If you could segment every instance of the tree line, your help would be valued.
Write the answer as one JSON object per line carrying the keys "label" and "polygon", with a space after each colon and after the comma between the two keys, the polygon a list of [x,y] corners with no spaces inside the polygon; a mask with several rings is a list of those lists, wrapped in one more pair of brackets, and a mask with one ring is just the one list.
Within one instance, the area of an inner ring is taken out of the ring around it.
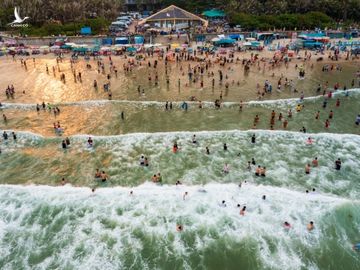
{"label": "tree line", "polygon": [[[136,0],[140,7],[143,2],[159,3],[164,7],[173,4],[183,8],[191,12],[199,14],[205,10],[213,8],[224,10],[230,23],[239,24],[246,30],[259,29],[263,30],[272,29],[312,29],[316,27],[334,27],[339,24],[346,25],[357,25],[360,21],[360,0],[235,0]],[[82,24],[92,26],[94,33],[99,33],[103,30],[106,30],[108,25],[122,10],[126,10],[125,0],[0,0],[0,30],[9,30],[8,24],[14,20],[14,6],[19,7],[21,17],[30,16],[28,23],[32,27],[20,30],[26,34],[42,35],[57,34],[74,34]]]}
{"label": "tree line", "polygon": [[161,0],[164,5],[174,4],[178,6],[194,12],[200,12],[206,9],[213,8],[219,8],[227,12],[231,17],[240,13],[254,15],[258,16],[263,15],[297,14],[303,14],[311,12],[320,12],[328,16],[337,22],[342,21],[344,22],[349,20],[355,22],[360,22],[360,0],[276,0],[190,0],[192,1],[184,0]]}

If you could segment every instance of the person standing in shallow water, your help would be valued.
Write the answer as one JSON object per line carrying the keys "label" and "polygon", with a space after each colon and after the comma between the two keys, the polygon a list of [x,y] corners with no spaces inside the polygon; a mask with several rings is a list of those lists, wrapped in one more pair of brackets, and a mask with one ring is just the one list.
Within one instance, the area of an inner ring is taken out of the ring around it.
{"label": "person standing in shallow water", "polygon": [[336,170],[340,170],[341,168],[341,160],[339,157],[335,162],[335,168]]}

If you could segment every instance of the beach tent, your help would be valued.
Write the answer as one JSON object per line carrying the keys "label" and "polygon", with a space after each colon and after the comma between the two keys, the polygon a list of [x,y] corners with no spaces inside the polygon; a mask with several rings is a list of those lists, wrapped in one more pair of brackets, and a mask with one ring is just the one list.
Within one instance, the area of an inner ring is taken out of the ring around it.
{"label": "beach tent", "polygon": [[134,47],[129,47],[125,50],[128,52],[135,52],[138,50]]}
{"label": "beach tent", "polygon": [[88,50],[88,48],[82,47],[77,47],[72,49],[74,50],[72,51],[77,52],[87,52]]}
{"label": "beach tent", "polygon": [[134,39],[134,43],[137,44],[144,44],[144,37],[142,36],[135,36]]}
{"label": "beach tent", "polygon": [[128,37],[118,37],[120,38],[115,38],[115,44],[129,44],[129,40]]}

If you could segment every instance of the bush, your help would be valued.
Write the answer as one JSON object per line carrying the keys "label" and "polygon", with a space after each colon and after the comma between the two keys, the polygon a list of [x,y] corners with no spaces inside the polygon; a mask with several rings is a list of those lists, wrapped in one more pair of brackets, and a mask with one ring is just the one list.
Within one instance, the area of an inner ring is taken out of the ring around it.
{"label": "bush", "polygon": [[323,13],[319,12],[310,12],[305,14],[292,14],[270,15],[252,15],[241,13],[233,13],[230,17],[231,23],[236,24],[240,24],[244,29],[252,31],[253,30],[268,30],[273,28],[282,29],[292,30],[296,28],[299,29],[313,29],[317,27],[322,28],[333,25],[334,21],[330,17]]}
{"label": "bush", "polygon": [[30,26],[26,28],[16,29],[19,33],[23,35],[34,36],[40,36],[38,37],[46,36],[50,36],[54,35],[56,36],[60,34],[63,35],[74,35],[79,34],[82,27],[86,26],[90,26],[93,34],[98,34],[105,30],[107,30],[109,23],[106,19],[102,18],[97,18],[95,19],[88,19],[81,22],[74,22],[63,24],[56,23],[52,22],[45,23],[44,25],[40,26],[28,25]]}

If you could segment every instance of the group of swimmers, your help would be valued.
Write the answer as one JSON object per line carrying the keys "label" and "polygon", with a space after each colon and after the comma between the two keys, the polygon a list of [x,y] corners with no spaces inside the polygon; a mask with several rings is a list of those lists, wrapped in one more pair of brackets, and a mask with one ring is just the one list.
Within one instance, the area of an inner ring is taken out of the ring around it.
{"label": "group of swimmers", "polygon": [[161,184],[162,182],[162,177],[160,173],[160,172],[158,173],[153,175],[151,179],[152,182]]}
{"label": "group of swimmers", "polygon": [[62,139],[62,147],[64,150],[68,148],[69,146],[70,148],[70,140],[67,136],[63,141]]}
{"label": "group of swimmers", "polygon": [[146,156],[142,155],[141,156],[139,160],[140,166],[143,166],[148,167],[149,165],[148,158]]}
{"label": "group of swimmers", "polygon": [[[5,142],[8,141],[9,136],[5,130],[2,135],[3,138]],[[13,132],[15,131],[11,132],[11,136],[12,136],[15,143],[17,140],[17,136],[15,132]]]}
{"label": "group of swimmers", "polygon": [[10,85],[8,85],[5,91],[5,94],[8,100],[9,99],[11,98],[14,99],[15,91],[15,89],[13,85],[8,86]]}
{"label": "group of swimmers", "polygon": [[109,178],[109,177],[106,173],[105,171],[101,171],[98,169],[96,169],[95,175],[95,179],[100,179],[102,183],[103,182],[106,182]]}

